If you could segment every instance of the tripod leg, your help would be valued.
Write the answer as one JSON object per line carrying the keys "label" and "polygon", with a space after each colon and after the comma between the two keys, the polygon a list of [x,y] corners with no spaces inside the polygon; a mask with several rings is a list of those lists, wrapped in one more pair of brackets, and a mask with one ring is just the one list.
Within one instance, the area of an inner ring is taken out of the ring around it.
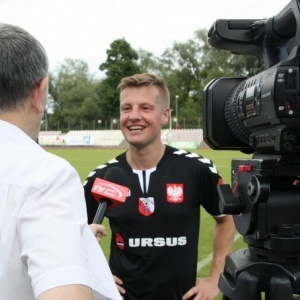
{"label": "tripod leg", "polygon": [[245,271],[240,274],[237,286],[237,290],[240,291],[239,294],[240,298],[236,298],[236,300],[240,299],[247,300],[260,300],[261,298],[260,279],[257,275],[250,272]]}
{"label": "tripod leg", "polygon": [[[257,275],[247,271],[242,271],[237,280],[235,288],[230,284],[230,280],[226,280],[226,277],[221,277],[221,282],[220,289],[223,294],[222,300],[261,300],[260,280]],[[284,298],[280,299],[283,300]]]}
{"label": "tripod leg", "polygon": [[270,279],[269,285],[269,289],[266,294],[266,300],[280,300],[284,299],[286,300],[290,300],[294,299],[293,297],[293,293],[292,286],[290,281],[287,277],[281,276],[283,277],[275,276]]}

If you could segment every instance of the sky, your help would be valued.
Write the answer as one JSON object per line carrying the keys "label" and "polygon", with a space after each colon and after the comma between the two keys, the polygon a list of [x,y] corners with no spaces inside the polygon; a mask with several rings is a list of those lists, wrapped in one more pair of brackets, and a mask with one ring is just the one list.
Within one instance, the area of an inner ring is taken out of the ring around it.
{"label": "sky", "polygon": [[55,71],[66,58],[81,59],[88,64],[90,73],[97,77],[102,77],[98,66],[106,60],[106,51],[114,40],[124,38],[135,50],[144,49],[158,56],[166,49],[172,47],[174,42],[185,42],[193,38],[196,30],[203,29],[209,29],[217,19],[263,19],[275,16],[291,1],[287,0],[196,0],[97,0],[0,0],[1,22],[19,26],[28,31],[43,44],[48,54],[50,65],[50,71]]}

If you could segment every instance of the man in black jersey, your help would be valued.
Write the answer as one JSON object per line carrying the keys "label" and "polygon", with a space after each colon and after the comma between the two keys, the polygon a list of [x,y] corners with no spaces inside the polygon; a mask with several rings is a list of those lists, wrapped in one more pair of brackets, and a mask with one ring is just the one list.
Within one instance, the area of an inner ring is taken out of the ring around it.
{"label": "man in black jersey", "polygon": [[[112,231],[111,250],[109,263],[118,288],[124,299],[139,300],[215,299],[218,293],[218,278],[223,269],[225,257],[231,249],[234,231],[232,217],[221,215],[219,211],[219,199],[216,188],[220,178],[215,167],[211,161],[201,156],[186,151],[173,148],[162,143],[161,138],[161,127],[167,123],[170,116],[169,99],[169,92],[163,79],[150,74],[138,74],[123,79],[119,85],[120,91],[120,123],[122,132],[129,145],[128,150],[90,173],[84,185],[89,221],[92,222],[98,206],[90,190],[96,177],[103,178],[108,169],[116,166],[124,170],[126,177],[126,185],[130,189],[125,203],[115,208],[109,209],[106,214]],[[216,219],[213,247],[213,258],[209,277],[203,279],[197,278],[197,253],[200,218],[200,205]]]}

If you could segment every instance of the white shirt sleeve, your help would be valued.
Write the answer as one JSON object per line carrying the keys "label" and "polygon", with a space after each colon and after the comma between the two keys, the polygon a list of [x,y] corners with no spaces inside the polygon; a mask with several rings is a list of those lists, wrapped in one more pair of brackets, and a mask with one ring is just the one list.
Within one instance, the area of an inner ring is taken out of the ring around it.
{"label": "white shirt sleeve", "polygon": [[[39,180],[38,184],[33,186],[27,191],[28,195],[22,195],[26,200],[19,211],[17,230],[20,244],[22,261],[27,267],[35,297],[44,291],[54,287],[71,284],[79,284],[86,285],[92,288],[96,299],[121,299],[102,251],[100,247],[87,224],[86,210],[84,198],[83,188],[78,175],[68,164],[61,163],[61,168],[47,164],[48,169],[44,170],[45,174],[45,180]],[[18,195],[17,186],[13,192]],[[57,175],[57,170],[61,171]]]}

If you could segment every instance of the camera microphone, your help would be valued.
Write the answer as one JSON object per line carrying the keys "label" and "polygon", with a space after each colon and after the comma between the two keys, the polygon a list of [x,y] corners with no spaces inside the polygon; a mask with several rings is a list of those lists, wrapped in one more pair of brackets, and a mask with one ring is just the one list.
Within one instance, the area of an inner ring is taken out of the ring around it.
{"label": "camera microphone", "polygon": [[123,170],[117,167],[112,167],[104,174],[104,179],[96,178],[92,187],[91,192],[96,200],[99,204],[97,211],[93,220],[93,224],[101,224],[103,220],[105,214],[107,210],[122,204],[125,202],[128,192],[129,188],[124,186],[123,185],[125,181],[125,174]]}

